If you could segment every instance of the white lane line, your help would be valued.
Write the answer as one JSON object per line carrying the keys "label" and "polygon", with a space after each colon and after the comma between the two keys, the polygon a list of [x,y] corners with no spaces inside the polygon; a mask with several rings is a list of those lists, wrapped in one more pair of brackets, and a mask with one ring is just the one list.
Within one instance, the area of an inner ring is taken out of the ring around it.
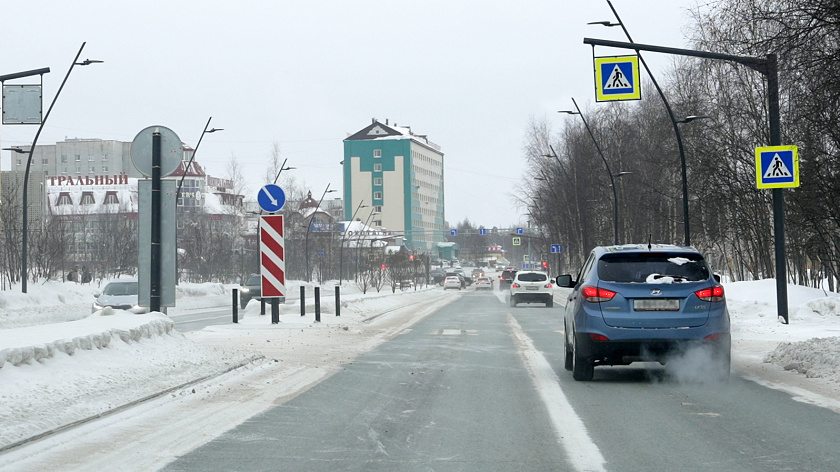
{"label": "white lane line", "polygon": [[513,316],[508,313],[508,321],[524,362],[534,382],[536,389],[545,405],[548,411],[550,420],[558,437],[558,441],[565,450],[567,458],[577,471],[589,471],[593,472],[606,471],[604,458],[589,436],[583,421],[578,417],[559,385],[559,379],[550,365],[541,352],[535,348],[531,339],[527,336]]}

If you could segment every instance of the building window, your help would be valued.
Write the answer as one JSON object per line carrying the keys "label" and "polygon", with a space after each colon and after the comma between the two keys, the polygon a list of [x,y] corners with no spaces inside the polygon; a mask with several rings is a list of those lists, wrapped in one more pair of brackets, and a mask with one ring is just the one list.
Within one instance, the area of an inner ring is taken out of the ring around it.
{"label": "building window", "polygon": [[75,160],[76,162],[80,162],[81,160],[81,155],[77,154],[75,156]]}
{"label": "building window", "polygon": [[63,163],[67,163],[67,155],[61,155],[61,162]]}
{"label": "building window", "polygon": [[374,185],[377,186],[382,186],[382,178],[380,177],[376,177],[378,178],[374,178]]}
{"label": "building window", "polygon": [[90,166],[89,169],[89,173],[91,174],[95,174],[96,170],[95,172],[95,166]]}
{"label": "building window", "polygon": [[382,192],[380,191],[376,191],[378,192],[374,192],[373,196],[374,200],[381,200],[382,198]]}
{"label": "building window", "polygon": [[377,212],[381,213],[382,211],[382,206],[380,205],[376,205],[378,206],[374,206],[374,211]]}
{"label": "building window", "polygon": [[62,170],[62,174],[66,174],[65,175],[69,172],[68,171],[67,167],[63,167]]}
{"label": "building window", "polygon": [[76,174],[81,174],[81,166],[77,164],[75,170]]}
{"label": "building window", "polygon": [[72,200],[69,194],[69,192],[61,192],[56,202],[56,206],[68,205],[72,205]]}
{"label": "building window", "polygon": [[108,166],[107,165],[103,165],[102,169],[103,173],[107,173],[109,170]]}
{"label": "building window", "polygon": [[49,163],[49,159],[45,159],[47,158],[43,159],[42,160],[42,165],[48,165]]}
{"label": "building window", "polygon": [[89,160],[90,162],[94,161],[94,156],[93,154],[89,154]]}
{"label": "building window", "polygon": [[382,156],[382,150],[380,149],[374,149],[373,152],[374,158],[381,158]]}
{"label": "building window", "polygon": [[108,161],[108,155],[106,154],[104,154],[102,158],[103,163]]}
{"label": "building window", "polygon": [[373,223],[374,226],[377,226],[381,227],[382,225],[382,220],[374,220]]}
{"label": "building window", "polygon": [[22,159],[17,159],[16,162],[17,166],[21,166],[22,164]]}
{"label": "building window", "polygon": [[95,203],[93,195],[93,193],[89,191],[87,191],[82,193],[81,201],[80,204],[83,205],[92,205]]}
{"label": "building window", "polygon": [[116,191],[107,191],[105,196],[104,203],[105,204],[119,204],[119,202]]}
{"label": "building window", "polygon": [[374,165],[374,172],[381,172],[382,170],[382,164],[378,163],[377,163],[375,164]]}

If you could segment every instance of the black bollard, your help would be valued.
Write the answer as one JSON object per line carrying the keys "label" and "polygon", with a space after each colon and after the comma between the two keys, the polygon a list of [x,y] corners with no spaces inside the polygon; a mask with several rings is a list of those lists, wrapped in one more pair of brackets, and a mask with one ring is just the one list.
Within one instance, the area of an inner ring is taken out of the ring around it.
{"label": "black bollard", "polygon": [[233,287],[232,292],[232,319],[233,323],[238,323],[238,289]]}
{"label": "black bollard", "polygon": [[260,315],[265,315],[266,313],[266,306],[265,300],[261,298],[260,301]]}
{"label": "black bollard", "polygon": [[300,298],[301,316],[305,316],[305,288],[304,286],[300,286]]}
{"label": "black bollard", "polygon": [[314,288],[315,306],[315,322],[320,322],[320,287],[316,287]]}
{"label": "black bollard", "polygon": [[280,322],[279,315],[279,298],[271,298],[271,310],[272,324],[277,324]]}
{"label": "black bollard", "polygon": [[335,286],[335,309],[336,317],[340,317],[340,288],[339,286]]}

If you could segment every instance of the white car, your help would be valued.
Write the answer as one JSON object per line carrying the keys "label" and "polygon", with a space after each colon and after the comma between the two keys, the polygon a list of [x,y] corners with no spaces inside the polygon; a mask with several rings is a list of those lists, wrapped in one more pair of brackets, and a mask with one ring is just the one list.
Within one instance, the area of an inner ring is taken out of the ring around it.
{"label": "white car", "polygon": [[460,278],[456,276],[448,276],[444,281],[443,286],[445,290],[450,288],[455,289],[461,290],[462,286]]}
{"label": "white car", "polygon": [[511,283],[509,303],[511,307],[515,307],[519,303],[525,303],[534,302],[545,303],[545,307],[553,307],[554,285],[545,272],[537,271],[517,271]]}
{"label": "white car", "polygon": [[474,285],[476,290],[486,289],[487,290],[493,290],[493,281],[488,277],[483,276],[477,278]]}
{"label": "white car", "polygon": [[150,308],[138,306],[138,281],[135,279],[118,279],[108,283],[100,294],[98,291],[93,294],[97,298],[92,305],[92,313],[107,307],[114,309],[126,310],[135,313],[147,313]]}

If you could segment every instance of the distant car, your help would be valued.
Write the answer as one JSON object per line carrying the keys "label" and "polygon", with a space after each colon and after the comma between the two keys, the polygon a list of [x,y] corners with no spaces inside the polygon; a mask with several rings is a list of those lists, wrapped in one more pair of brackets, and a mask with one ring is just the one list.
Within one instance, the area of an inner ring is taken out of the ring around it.
{"label": "distant car", "polygon": [[240,285],[239,292],[240,306],[243,310],[247,306],[250,300],[260,300],[261,290],[261,274],[252,274],[246,279],[245,283]]}
{"label": "distant car", "polygon": [[107,307],[111,307],[113,309],[126,310],[137,314],[149,312],[149,308],[139,306],[138,301],[138,281],[135,279],[120,279],[109,282],[101,292],[97,292],[93,293],[96,298],[92,305],[91,313],[93,313]]}
{"label": "distant car", "polygon": [[456,289],[461,290],[463,286],[463,282],[462,279],[456,276],[447,276],[443,284],[444,290],[450,289]]}
{"label": "distant car", "polygon": [[500,286],[500,290],[503,290],[509,288],[517,272],[517,269],[504,269],[499,277]]}
{"label": "distant car", "polygon": [[471,277],[474,279],[485,276],[485,271],[479,268],[474,268],[471,273]]}
{"label": "distant car", "polygon": [[472,279],[468,280],[461,272],[447,271],[446,276],[447,277],[454,276],[458,278],[460,280],[461,284],[461,288],[465,288],[472,283]]}
{"label": "distant car", "polygon": [[442,268],[434,268],[429,271],[429,277],[433,284],[442,284],[445,278],[445,274]]}
{"label": "distant car", "polygon": [[554,285],[549,278],[547,273],[539,271],[518,271],[515,275],[510,287],[509,303],[511,307],[515,307],[519,303],[529,303],[531,302],[544,303],[546,307],[553,307]]}
{"label": "distant car", "polygon": [[680,353],[693,346],[699,346],[709,351],[704,357],[711,371],[723,380],[730,376],[731,352],[730,320],[723,288],[700,252],[691,247],[645,244],[602,247],[594,248],[574,281],[569,273],[556,278],[557,286],[572,288],[565,310],[565,368],[572,371],[573,379],[583,381],[592,380],[595,366],[612,365],[625,365],[638,361],[657,361],[664,364],[674,352]]}
{"label": "distant car", "polygon": [[478,277],[475,282],[475,290],[492,290],[493,286],[493,280],[488,277],[484,276],[482,277]]}

